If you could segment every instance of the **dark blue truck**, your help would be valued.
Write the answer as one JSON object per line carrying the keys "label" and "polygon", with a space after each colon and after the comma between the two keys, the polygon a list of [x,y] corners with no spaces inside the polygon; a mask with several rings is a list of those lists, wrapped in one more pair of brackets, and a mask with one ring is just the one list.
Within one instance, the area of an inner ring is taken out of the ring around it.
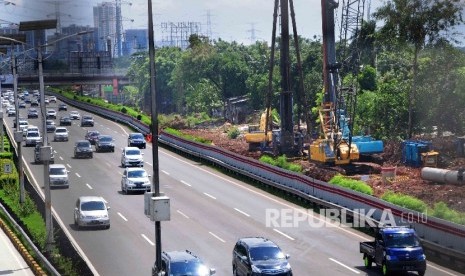
{"label": "dark blue truck", "polygon": [[363,255],[364,264],[366,268],[371,268],[372,264],[373,263],[382,268],[383,275],[391,275],[396,272],[416,271],[421,276],[425,275],[426,267],[426,258],[422,247],[414,229],[406,227],[386,227],[377,229],[374,242],[360,242],[360,251]]}

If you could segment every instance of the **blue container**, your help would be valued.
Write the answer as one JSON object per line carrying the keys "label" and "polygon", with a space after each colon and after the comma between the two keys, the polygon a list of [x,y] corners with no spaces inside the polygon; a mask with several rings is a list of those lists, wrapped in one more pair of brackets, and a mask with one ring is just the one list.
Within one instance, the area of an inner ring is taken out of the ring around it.
{"label": "blue container", "polygon": [[409,166],[416,167],[421,167],[422,163],[421,154],[432,150],[432,143],[428,141],[404,141],[402,144],[402,162],[407,165]]}

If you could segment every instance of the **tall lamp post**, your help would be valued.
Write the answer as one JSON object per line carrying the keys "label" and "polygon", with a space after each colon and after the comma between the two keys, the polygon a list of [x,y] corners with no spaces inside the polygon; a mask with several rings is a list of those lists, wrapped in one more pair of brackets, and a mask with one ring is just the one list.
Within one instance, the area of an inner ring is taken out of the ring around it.
{"label": "tall lamp post", "polygon": [[5,35],[13,40],[9,40],[0,38],[0,45],[11,45],[11,59],[13,79],[15,105],[16,115],[15,113],[16,126],[14,134],[14,139],[16,143],[17,147],[17,151],[19,172],[20,194],[19,200],[22,205],[25,200],[24,176],[23,165],[22,150],[21,143],[23,139],[22,131],[20,131],[19,124],[19,107],[18,98],[17,75],[16,58],[14,55],[14,46],[16,45],[25,44],[26,38],[25,34],[16,34],[12,35]]}

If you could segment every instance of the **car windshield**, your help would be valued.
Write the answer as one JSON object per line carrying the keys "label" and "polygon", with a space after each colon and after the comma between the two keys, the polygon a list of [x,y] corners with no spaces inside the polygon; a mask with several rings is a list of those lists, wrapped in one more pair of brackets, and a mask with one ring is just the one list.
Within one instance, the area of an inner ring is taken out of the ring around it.
{"label": "car windshield", "polygon": [[81,203],[81,210],[84,211],[102,210],[105,210],[105,206],[103,202],[99,201],[88,201],[90,202],[85,202]]}
{"label": "car windshield", "polygon": [[141,170],[137,170],[133,171],[129,171],[128,173],[128,177],[131,178],[142,178],[147,177],[147,173],[145,171]]}
{"label": "car windshield", "polygon": [[39,133],[34,131],[35,132],[28,132],[27,136],[30,137],[39,137]]}
{"label": "car windshield", "polygon": [[102,142],[111,142],[113,139],[110,137],[101,137],[98,139]]}
{"label": "car windshield", "polygon": [[400,248],[409,247],[416,247],[420,246],[419,240],[417,238],[413,233],[390,233],[386,234],[386,246],[389,247],[396,247]]}
{"label": "car windshield", "polygon": [[143,135],[141,134],[132,134],[131,137],[131,139],[144,139]]}
{"label": "car windshield", "polygon": [[59,133],[65,133],[68,131],[65,129],[56,129],[56,132]]}
{"label": "car windshield", "polygon": [[192,276],[198,276],[209,275],[208,271],[207,273],[207,268],[201,263],[196,261],[194,262],[187,262],[181,261],[183,262],[177,262],[171,263],[170,270],[170,276],[183,276],[187,275]]}
{"label": "car windshield", "polygon": [[277,247],[256,247],[250,249],[250,256],[252,261],[260,261],[274,259],[284,259],[285,257],[281,250]]}
{"label": "car windshield", "polygon": [[81,148],[85,148],[90,147],[90,144],[86,142],[78,142],[77,145],[77,147]]}
{"label": "car windshield", "polygon": [[66,175],[66,171],[65,168],[50,168],[50,175]]}
{"label": "car windshield", "polygon": [[128,155],[140,155],[140,151],[136,150],[129,150],[125,153]]}

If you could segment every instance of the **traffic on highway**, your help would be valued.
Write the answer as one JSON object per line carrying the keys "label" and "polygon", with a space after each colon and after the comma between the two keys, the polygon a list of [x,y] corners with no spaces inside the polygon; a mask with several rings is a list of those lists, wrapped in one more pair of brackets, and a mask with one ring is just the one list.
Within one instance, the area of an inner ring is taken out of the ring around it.
{"label": "traffic on highway", "polygon": [[[125,126],[64,104],[54,98],[46,103],[47,110],[51,110],[48,120],[54,121],[56,126],[53,132],[42,131],[42,115],[28,117],[34,98],[31,94],[29,104],[18,110],[20,117],[26,119],[28,126],[24,128],[23,157],[26,171],[36,189],[43,193],[44,187],[44,169],[34,150],[36,144],[40,143],[42,135],[48,135],[53,151],[54,159],[50,169],[50,183],[54,187],[52,191],[52,205],[54,216],[89,266],[95,275],[149,275],[154,264],[155,258],[154,224],[144,213],[144,192],[150,190],[150,183],[155,176],[159,178],[161,192],[171,198],[170,221],[162,222],[162,263],[167,275],[284,275],[383,275],[383,270],[367,268],[360,250],[360,242],[372,241],[372,237],[350,228],[333,225],[324,218],[313,212],[247,183],[162,148],[159,149],[159,172],[154,172],[150,144],[140,139],[140,135]],[[295,228],[291,222],[279,227],[267,221],[270,213],[285,210],[309,221],[327,221],[322,228],[310,223],[301,223]],[[451,270],[427,261],[425,275],[461,275]],[[13,133],[14,118],[4,118],[7,132]]]}

